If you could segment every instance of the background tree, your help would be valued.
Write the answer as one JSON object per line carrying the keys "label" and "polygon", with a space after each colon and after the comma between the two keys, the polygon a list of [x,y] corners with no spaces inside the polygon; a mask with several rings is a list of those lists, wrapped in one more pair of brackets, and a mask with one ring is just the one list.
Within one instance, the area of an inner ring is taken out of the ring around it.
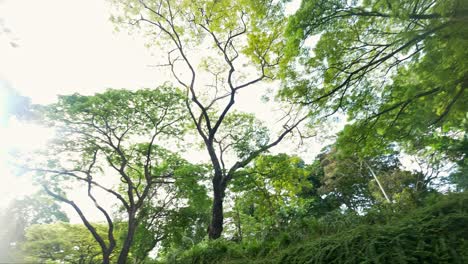
{"label": "background tree", "polygon": [[[440,141],[441,143],[445,143],[444,149],[449,149],[446,153],[450,156],[454,155],[455,157],[449,160],[455,160],[457,167],[449,176],[451,182],[455,183],[460,191],[464,190],[468,190],[468,161],[466,158],[468,155],[468,135],[465,133],[464,139],[457,142],[451,141]],[[454,142],[456,144],[450,144]]]}
{"label": "background tree", "polygon": [[236,225],[235,237],[240,240],[244,237],[251,238],[256,238],[260,235],[280,230],[291,221],[292,214],[290,213],[304,208],[306,201],[303,196],[298,195],[304,190],[312,187],[308,179],[308,173],[304,161],[296,156],[289,156],[285,154],[280,154],[276,155],[262,155],[256,158],[252,165],[247,168],[242,172],[246,176],[235,178],[232,182],[232,191],[235,192],[235,206],[230,214],[233,221]]}
{"label": "background tree", "polygon": [[[117,244],[114,222],[110,211],[97,200],[97,190],[113,199],[124,208],[126,229],[119,247],[116,263],[125,263],[133,241],[141,217],[140,213],[146,201],[158,196],[166,184],[173,184],[173,173],[169,171],[162,172],[158,168],[159,164],[164,163],[164,157],[159,156],[160,152],[156,144],[167,137],[173,138],[181,135],[184,130],[184,116],[183,95],[174,87],[162,86],[152,90],[141,90],[133,92],[125,90],[111,90],[92,96],[84,96],[77,94],[69,96],[61,96],[58,103],[40,108],[44,123],[56,129],[57,136],[45,153],[41,153],[41,157],[45,157],[46,161],[36,160],[37,165],[26,167],[36,173],[38,182],[43,186],[47,193],[56,199],[73,207],[102,250],[102,263],[109,263]],[[105,236],[97,231],[78,204],[68,196],[70,188],[76,189],[81,186],[90,200],[106,220],[107,228]]]}
{"label": "background tree", "polygon": [[357,153],[353,151],[356,148],[348,148],[351,144],[340,143],[327,147],[317,159],[320,163],[323,170],[323,175],[320,179],[320,185],[319,192],[321,195],[334,196],[336,200],[343,204],[348,208],[358,212],[364,209],[368,209],[376,205],[386,203],[398,203],[402,205],[414,206],[419,203],[431,192],[437,187],[436,182],[442,170],[437,165],[436,161],[419,159],[415,161],[420,165],[417,170],[411,171],[404,169],[400,161],[400,156],[398,152],[393,152],[392,154],[361,157]]}
{"label": "background tree", "polygon": [[[296,111],[289,111],[284,128],[277,138],[264,142],[256,148],[249,151],[230,165],[223,164],[223,149],[218,147],[221,140],[221,129],[229,130],[227,118],[234,108],[237,94],[242,90],[277,78],[277,69],[282,56],[284,44],[282,34],[284,27],[283,3],[259,0],[235,1],[165,1],[126,0],[128,1],[115,1],[121,9],[121,14],[113,19],[119,23],[129,23],[146,31],[149,36],[159,36],[154,40],[164,48],[168,47],[166,67],[168,66],[177,82],[186,92],[186,105],[193,124],[207,151],[213,168],[212,184],[213,190],[212,216],[208,232],[210,239],[220,238],[223,228],[223,203],[228,184],[237,172],[246,166],[256,157],[279,143],[283,138],[297,127],[306,117],[296,115]],[[200,59],[201,50],[207,56]]]}
{"label": "background tree", "polygon": [[32,225],[39,224],[48,224],[60,221],[64,222],[68,222],[69,220],[67,216],[61,209],[57,203],[43,192],[39,192],[29,196],[16,199],[11,202],[8,207],[4,209],[2,213],[0,213],[0,224],[3,228],[0,232],[0,262],[19,262],[23,261],[23,255],[21,251],[19,251],[19,246],[25,239],[25,230]]}
{"label": "background tree", "polygon": [[[103,260],[100,246],[86,228],[85,226],[79,224],[57,223],[49,224],[33,225],[26,230],[26,240],[20,244],[21,250],[25,257],[25,262],[42,263],[54,263],[93,264],[102,263]],[[106,225],[93,224],[96,228],[97,232],[104,236],[106,235]]]}

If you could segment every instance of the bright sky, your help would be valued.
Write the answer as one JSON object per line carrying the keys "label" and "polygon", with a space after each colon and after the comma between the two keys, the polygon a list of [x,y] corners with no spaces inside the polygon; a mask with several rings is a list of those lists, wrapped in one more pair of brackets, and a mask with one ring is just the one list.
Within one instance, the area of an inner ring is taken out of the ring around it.
{"label": "bright sky", "polygon": [[3,35],[0,44],[0,78],[5,79],[22,94],[31,97],[34,103],[48,103],[54,100],[56,94],[66,94],[78,91],[84,94],[93,93],[111,87],[115,88],[126,87],[153,87],[159,78],[157,69],[146,66],[154,63],[154,59],[148,50],[143,47],[143,41],[124,33],[114,33],[113,26],[109,21],[109,10],[104,0],[43,0],[39,1],[31,0],[4,0],[0,5],[0,15],[3,19],[6,26],[12,30],[10,37],[16,38],[17,48],[13,48]]}
{"label": "bright sky", "polygon": [[[135,88],[146,87],[153,87],[162,79],[153,68],[146,66],[152,63],[153,58],[148,50],[143,47],[143,42],[125,33],[114,34],[113,25],[108,21],[109,12],[105,0],[40,0],[2,0],[0,4],[0,17],[5,28],[10,29],[11,33],[0,33],[0,92],[11,87],[23,95],[30,97],[33,103],[52,103],[58,94],[69,94],[75,92],[90,94],[112,87],[116,88],[129,87]],[[0,176],[3,182],[11,183],[0,185],[0,207],[7,205],[13,198],[30,193],[35,189],[28,178],[12,176],[7,165],[7,152],[13,148],[29,151],[44,144],[50,133],[47,129],[31,125],[25,125],[11,120],[7,123],[3,120],[0,130]],[[0,114],[4,114],[5,102],[1,102]],[[4,94],[0,94],[0,98],[5,99]]]}
{"label": "bright sky", "polygon": [[[105,0],[0,0],[0,31],[3,26],[12,32],[0,32],[0,117],[4,114],[4,92],[6,88],[13,88],[22,95],[30,97],[33,103],[45,104],[54,102],[58,94],[68,94],[76,92],[83,94],[91,94],[110,88],[125,88],[136,89],[146,87],[154,87],[163,82],[172,79],[168,73],[161,72],[161,69],[149,66],[157,63],[157,55],[144,47],[144,40],[135,35],[131,36],[125,32],[114,32],[114,26],[109,20],[109,8]],[[30,151],[45,144],[51,133],[48,129],[32,125],[22,124],[14,120],[3,121],[0,126],[0,176],[6,184],[0,185],[0,208],[6,206],[13,198],[33,192],[37,187],[33,187],[29,178],[13,176],[7,164],[7,152],[14,149]],[[260,98],[264,91],[260,89],[241,96],[238,101],[241,109],[256,113],[259,118],[267,118],[272,115],[268,106],[260,104]],[[316,144],[308,152],[316,154],[321,148]],[[299,1],[295,1],[291,9],[297,8]]]}

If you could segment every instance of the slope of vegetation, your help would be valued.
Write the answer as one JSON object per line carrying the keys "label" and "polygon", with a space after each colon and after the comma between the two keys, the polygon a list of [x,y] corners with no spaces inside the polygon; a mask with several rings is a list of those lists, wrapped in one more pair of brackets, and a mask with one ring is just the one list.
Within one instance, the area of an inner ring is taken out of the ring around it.
{"label": "slope of vegetation", "polygon": [[431,205],[420,208],[404,215],[396,213],[370,213],[364,216],[344,215],[340,218],[334,217],[332,222],[330,217],[309,222],[298,228],[280,234],[273,240],[265,241],[260,244],[254,243],[237,243],[230,241],[214,241],[198,245],[187,251],[170,253],[162,263],[338,263],[466,263],[468,259],[468,194],[451,194],[445,197],[437,196],[438,201]]}

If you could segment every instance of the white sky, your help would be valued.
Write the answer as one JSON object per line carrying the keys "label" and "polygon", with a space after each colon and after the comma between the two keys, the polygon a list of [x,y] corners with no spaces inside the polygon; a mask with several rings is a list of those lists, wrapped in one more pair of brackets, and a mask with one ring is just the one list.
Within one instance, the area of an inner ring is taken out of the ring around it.
{"label": "white sky", "polygon": [[[0,16],[5,27],[12,31],[8,34],[0,34],[0,86],[0,90],[10,86],[23,95],[30,97],[33,103],[49,103],[55,100],[57,94],[69,94],[75,92],[90,94],[112,87],[116,88],[129,87],[136,88],[157,86],[161,79],[154,68],[147,67],[153,59],[149,51],[143,48],[143,41],[124,33],[114,34],[113,26],[108,20],[109,14],[105,0],[2,0],[0,4]],[[35,189],[28,178],[13,176],[6,163],[7,151],[13,148],[19,148],[23,150],[31,150],[42,145],[51,132],[38,126],[20,124],[14,120],[0,127],[0,175],[7,184],[0,185],[0,207],[4,207],[14,198],[31,192]],[[0,110],[6,105],[1,101]],[[10,42],[16,43],[15,48]]]}
{"label": "white sky", "polygon": [[12,30],[10,36],[17,40],[18,48],[13,48],[3,34],[0,43],[0,78],[5,79],[22,94],[31,97],[35,103],[49,103],[54,100],[56,94],[66,94],[78,91],[84,94],[94,93],[110,87],[114,88],[127,87],[153,87],[159,78],[156,68],[146,67],[155,62],[149,51],[143,48],[143,41],[124,33],[114,33],[113,26],[108,20],[109,12],[105,0],[4,0],[0,5],[0,17],[4,19],[4,24]]}
{"label": "white sky", "polygon": [[[109,8],[105,0],[0,0],[0,24],[11,30],[11,33],[0,33],[0,89],[8,87],[14,88],[22,95],[30,97],[33,103],[47,104],[55,101],[58,94],[68,94],[76,92],[83,94],[90,94],[103,91],[107,88],[127,88],[136,89],[146,87],[155,87],[165,81],[172,80],[171,76],[157,68],[148,66],[157,63],[156,55],[144,47],[144,40],[135,35],[131,36],[124,31],[115,33],[114,26],[109,20]],[[32,125],[22,124],[10,119],[10,122],[0,126],[0,178],[9,184],[0,185],[0,208],[6,206],[13,198],[30,193],[36,189],[28,178],[13,176],[7,164],[7,152],[14,148],[29,150],[42,146],[51,133],[49,130]],[[265,92],[260,89],[241,96],[238,101],[239,108],[256,113],[257,117],[266,118],[272,115],[269,106],[260,104],[260,96]],[[318,143],[308,150],[309,157],[314,155],[322,148]],[[4,102],[0,101],[0,114],[1,116]],[[295,1],[290,9],[296,8],[299,1]],[[277,149],[281,150],[292,149],[290,147]],[[0,92],[0,100],[4,98]]]}

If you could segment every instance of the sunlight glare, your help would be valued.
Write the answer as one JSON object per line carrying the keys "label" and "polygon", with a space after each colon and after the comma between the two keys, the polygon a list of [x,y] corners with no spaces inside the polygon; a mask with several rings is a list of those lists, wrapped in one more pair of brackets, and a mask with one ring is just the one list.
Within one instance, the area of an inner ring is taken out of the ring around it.
{"label": "sunlight glare", "polygon": [[10,154],[15,151],[24,152],[30,152],[46,147],[48,141],[53,135],[53,131],[49,128],[42,127],[38,125],[30,124],[26,124],[15,119],[16,118],[11,118],[5,122],[5,126],[0,126],[0,175],[2,182],[9,183],[0,185],[0,193],[2,194],[2,198],[0,201],[0,208],[5,208],[14,199],[31,194],[38,190],[38,187],[34,185],[31,178],[25,175],[19,176],[14,174],[14,165],[16,157]]}

